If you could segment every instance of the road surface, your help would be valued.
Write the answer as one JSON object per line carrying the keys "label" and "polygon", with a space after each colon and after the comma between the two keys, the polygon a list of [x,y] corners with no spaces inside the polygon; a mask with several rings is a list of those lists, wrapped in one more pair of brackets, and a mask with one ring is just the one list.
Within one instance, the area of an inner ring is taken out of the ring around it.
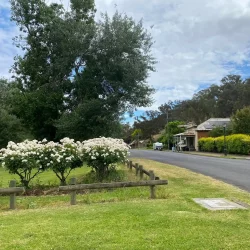
{"label": "road surface", "polygon": [[250,160],[238,159],[230,159],[211,157],[197,155],[172,152],[144,150],[136,150],[131,150],[131,157],[136,157],[149,159],[164,163],[175,165],[181,167],[215,178],[234,185],[239,187],[245,190],[250,191]]}

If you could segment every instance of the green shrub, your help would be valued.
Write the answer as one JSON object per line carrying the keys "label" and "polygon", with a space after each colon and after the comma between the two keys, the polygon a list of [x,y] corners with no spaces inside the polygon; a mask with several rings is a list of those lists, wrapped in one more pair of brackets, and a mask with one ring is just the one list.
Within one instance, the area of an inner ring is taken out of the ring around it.
{"label": "green shrub", "polygon": [[[234,134],[232,135],[226,136],[226,145],[228,153],[235,154],[245,154],[245,155],[250,153],[250,137],[249,135],[239,134]],[[209,137],[205,138],[201,138],[198,143],[200,151],[211,152],[216,152],[220,153],[224,152],[224,136],[222,136],[215,138]]]}

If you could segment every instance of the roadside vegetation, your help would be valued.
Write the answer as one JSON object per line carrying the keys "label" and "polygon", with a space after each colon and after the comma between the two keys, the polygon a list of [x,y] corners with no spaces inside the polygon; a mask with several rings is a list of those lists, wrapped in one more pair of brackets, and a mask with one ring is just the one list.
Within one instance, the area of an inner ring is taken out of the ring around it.
{"label": "roadside vegetation", "polygon": [[[155,200],[149,200],[149,191],[147,187],[135,188],[128,188],[105,191],[88,192],[77,195],[77,206],[69,206],[69,195],[45,195],[37,197],[33,196],[18,197],[18,211],[7,211],[8,203],[7,198],[1,197],[0,213],[1,217],[0,226],[1,226],[0,243],[2,249],[107,249],[230,249],[249,249],[250,210],[209,211],[193,202],[192,198],[225,198],[250,204],[250,194],[246,192],[217,180],[177,167],[152,161],[139,159],[132,160],[141,164],[147,169],[153,170],[160,178],[169,180],[169,185],[157,187]],[[126,167],[120,166],[124,174],[123,178],[127,180],[136,180],[135,174],[130,172]],[[76,176],[80,177],[86,174],[77,172]],[[5,179],[13,178],[5,173]],[[49,180],[49,171],[46,176]]]}

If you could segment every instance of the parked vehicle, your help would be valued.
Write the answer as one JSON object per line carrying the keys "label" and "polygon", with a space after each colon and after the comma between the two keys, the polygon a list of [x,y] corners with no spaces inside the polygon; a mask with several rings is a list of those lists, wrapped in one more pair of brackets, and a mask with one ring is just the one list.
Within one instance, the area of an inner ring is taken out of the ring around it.
{"label": "parked vehicle", "polygon": [[160,150],[160,152],[163,148],[163,144],[158,142],[154,143],[153,144],[153,149],[156,150]]}

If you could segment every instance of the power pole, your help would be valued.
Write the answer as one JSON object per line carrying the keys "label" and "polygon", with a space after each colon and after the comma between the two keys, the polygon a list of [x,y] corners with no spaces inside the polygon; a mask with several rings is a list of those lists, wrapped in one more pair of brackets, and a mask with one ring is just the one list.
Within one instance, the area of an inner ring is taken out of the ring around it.
{"label": "power pole", "polygon": [[168,110],[169,110],[167,107],[167,126],[168,140],[168,151],[170,148],[169,135],[169,129],[168,125],[169,121],[169,117]]}

